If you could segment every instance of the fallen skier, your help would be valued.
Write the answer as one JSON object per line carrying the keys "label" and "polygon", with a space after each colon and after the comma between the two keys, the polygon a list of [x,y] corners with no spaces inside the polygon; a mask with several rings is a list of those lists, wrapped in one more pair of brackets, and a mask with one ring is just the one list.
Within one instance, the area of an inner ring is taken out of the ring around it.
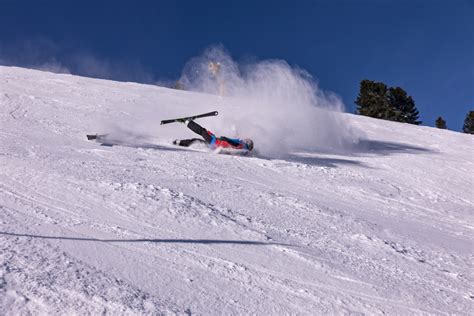
{"label": "fallen skier", "polygon": [[212,149],[232,149],[246,153],[252,150],[254,146],[253,141],[249,139],[228,138],[223,136],[221,137],[217,137],[211,132],[202,127],[198,124],[191,120],[185,120],[184,122],[187,126],[191,130],[202,137],[204,139],[197,138],[178,140],[173,141],[173,144],[186,147],[193,145],[191,144],[202,143],[206,144]]}

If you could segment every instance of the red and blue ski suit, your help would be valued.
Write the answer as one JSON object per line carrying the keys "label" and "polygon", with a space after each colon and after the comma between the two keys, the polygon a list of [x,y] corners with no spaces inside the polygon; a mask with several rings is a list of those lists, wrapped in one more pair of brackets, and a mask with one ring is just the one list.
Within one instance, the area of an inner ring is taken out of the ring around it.
{"label": "red and blue ski suit", "polygon": [[235,138],[217,137],[211,132],[202,127],[198,124],[193,121],[189,121],[187,125],[189,129],[190,129],[199,135],[203,137],[203,139],[196,138],[190,139],[181,140],[176,143],[180,146],[184,146],[187,147],[197,142],[207,143],[211,149],[222,148],[229,148],[243,150],[247,150],[246,146],[242,140]]}

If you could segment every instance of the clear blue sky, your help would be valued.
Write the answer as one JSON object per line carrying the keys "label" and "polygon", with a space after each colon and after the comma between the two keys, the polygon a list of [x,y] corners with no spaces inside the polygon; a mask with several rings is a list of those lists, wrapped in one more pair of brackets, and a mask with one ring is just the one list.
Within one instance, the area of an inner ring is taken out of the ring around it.
{"label": "clear blue sky", "polygon": [[0,64],[24,66],[35,66],[46,63],[60,65],[72,73],[121,80],[148,82],[177,79],[186,61],[199,54],[209,45],[222,43],[236,60],[278,58],[309,71],[319,82],[322,89],[334,91],[342,97],[348,112],[355,111],[354,102],[362,79],[382,81],[391,86],[400,86],[414,98],[424,125],[434,125],[434,120],[441,115],[447,120],[448,128],[460,131],[466,112],[474,109],[474,0],[303,0],[175,1],[52,1],[0,0]]}

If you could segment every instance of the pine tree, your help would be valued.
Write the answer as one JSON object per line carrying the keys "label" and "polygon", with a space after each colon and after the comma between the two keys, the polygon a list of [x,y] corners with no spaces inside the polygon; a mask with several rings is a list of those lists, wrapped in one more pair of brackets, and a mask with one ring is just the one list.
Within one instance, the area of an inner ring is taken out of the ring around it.
{"label": "pine tree", "polygon": [[470,134],[474,134],[474,111],[469,111],[466,116],[463,127],[463,132],[466,133]]}
{"label": "pine tree", "polygon": [[435,122],[437,128],[442,129],[447,129],[446,121],[441,117],[440,118],[439,116]]}
{"label": "pine tree", "polygon": [[409,96],[407,105],[405,108],[406,114],[406,120],[405,122],[410,124],[419,125],[423,122],[419,120],[419,112],[416,107],[414,101],[411,96]]}
{"label": "pine tree", "polygon": [[387,115],[387,111],[389,107],[387,96],[388,90],[385,84],[368,80],[362,80],[360,84],[360,92],[355,103],[357,106],[357,112],[362,115],[377,118],[385,119]]}
{"label": "pine tree", "polygon": [[411,96],[407,95],[406,91],[399,87],[391,88],[390,87],[388,96],[390,105],[392,108],[392,116],[386,119],[401,122],[418,125],[422,123],[418,120],[419,116],[419,112],[416,108],[415,103]]}
{"label": "pine tree", "polygon": [[420,125],[422,121],[418,121],[419,113],[411,96],[408,96],[406,92],[400,87],[388,88],[384,83],[367,80],[362,80],[360,84],[360,92],[355,102],[357,105],[357,112],[359,114],[376,118],[389,120],[413,124]]}
{"label": "pine tree", "polygon": [[388,93],[388,98],[391,109],[390,116],[386,119],[399,122],[405,122],[406,118],[406,113],[405,108],[408,101],[408,97],[405,91],[398,87],[394,88],[390,87]]}

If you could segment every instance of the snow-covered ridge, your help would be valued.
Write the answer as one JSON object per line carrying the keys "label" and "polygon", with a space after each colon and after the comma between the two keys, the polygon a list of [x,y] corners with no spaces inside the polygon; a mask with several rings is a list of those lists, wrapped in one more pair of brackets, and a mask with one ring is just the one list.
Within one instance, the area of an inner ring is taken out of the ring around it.
{"label": "snow-covered ridge", "polygon": [[[124,83],[0,66],[0,310],[7,315],[28,314],[112,313],[117,314],[334,314],[355,313],[378,314],[472,314],[474,303],[473,273],[474,205],[474,138],[470,135],[426,127],[408,125],[337,113],[358,134],[359,143],[346,152],[318,150],[304,151],[276,158],[266,156],[236,157],[178,148],[169,145],[170,139],[194,136],[181,125],[159,126],[160,119],[218,109],[220,116],[199,121],[218,132],[225,132],[226,114],[240,108],[237,100],[132,83]],[[123,146],[104,146],[86,140],[85,134],[112,131],[122,134]]]}

